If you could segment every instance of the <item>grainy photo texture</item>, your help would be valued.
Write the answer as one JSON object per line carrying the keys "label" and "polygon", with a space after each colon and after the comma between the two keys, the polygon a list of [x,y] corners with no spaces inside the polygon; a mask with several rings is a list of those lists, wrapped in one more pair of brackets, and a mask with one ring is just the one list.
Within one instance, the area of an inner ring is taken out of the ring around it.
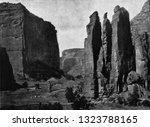
{"label": "grainy photo texture", "polygon": [[134,109],[142,110],[145,109],[150,109],[150,0],[0,0],[0,109],[3,110],[93,110]]}

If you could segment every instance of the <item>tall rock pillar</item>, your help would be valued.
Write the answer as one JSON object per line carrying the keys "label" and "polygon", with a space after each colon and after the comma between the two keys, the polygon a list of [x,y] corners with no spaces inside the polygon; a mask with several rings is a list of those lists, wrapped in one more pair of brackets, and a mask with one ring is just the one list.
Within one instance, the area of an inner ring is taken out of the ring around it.
{"label": "tall rock pillar", "polygon": [[98,89],[97,72],[97,62],[99,55],[99,53],[101,45],[101,24],[99,20],[98,12],[94,12],[90,17],[90,22],[87,26],[87,38],[85,40],[85,71],[86,89],[85,87],[86,92],[90,94],[90,96],[93,96],[93,93],[95,98],[99,97],[98,96]]}
{"label": "tall rock pillar", "polygon": [[128,11],[124,8],[117,5],[114,9],[114,13],[112,21],[112,46],[111,65],[110,84],[110,88],[114,90],[116,92],[122,92],[123,88],[123,84],[126,82],[127,74],[130,72],[128,71],[134,70],[134,49],[131,40],[130,23],[129,19],[129,15]]}
{"label": "tall rock pillar", "polygon": [[111,54],[112,48],[111,50],[112,44],[112,29],[111,24],[108,18],[107,17],[107,13],[104,14],[104,15],[102,35],[102,46],[100,51],[99,58],[97,65],[98,76],[99,88],[99,93],[103,88],[105,91],[106,87],[106,84],[108,84],[110,75],[110,71],[111,59]]}

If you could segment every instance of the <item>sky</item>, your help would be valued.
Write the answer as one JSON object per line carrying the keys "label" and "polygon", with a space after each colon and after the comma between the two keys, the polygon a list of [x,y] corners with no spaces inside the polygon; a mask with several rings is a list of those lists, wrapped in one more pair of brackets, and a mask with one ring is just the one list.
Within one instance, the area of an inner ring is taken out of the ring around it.
{"label": "sky", "polygon": [[83,48],[84,46],[84,40],[87,36],[86,30],[86,26],[89,22],[89,17],[94,11],[98,11],[101,23],[102,21],[103,23],[103,16],[105,12],[108,12],[108,17],[111,21],[112,20],[113,10],[116,5],[118,5],[122,7],[124,7],[128,10],[130,15],[130,19],[131,19],[138,14],[141,10],[143,5],[147,0],[0,0],[0,3],[3,2],[17,3],[20,2],[31,12],[47,21],[50,21],[55,27],[57,31],[57,35],[59,46],[60,51],[60,55],[63,50],[71,48]]}

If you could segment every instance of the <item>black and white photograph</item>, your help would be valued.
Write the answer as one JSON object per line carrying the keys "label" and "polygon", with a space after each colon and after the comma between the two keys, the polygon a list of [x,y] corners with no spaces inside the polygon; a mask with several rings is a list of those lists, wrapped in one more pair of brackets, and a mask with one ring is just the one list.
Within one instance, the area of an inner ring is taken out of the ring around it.
{"label": "black and white photograph", "polygon": [[0,0],[0,110],[149,110],[150,108],[150,0]]}

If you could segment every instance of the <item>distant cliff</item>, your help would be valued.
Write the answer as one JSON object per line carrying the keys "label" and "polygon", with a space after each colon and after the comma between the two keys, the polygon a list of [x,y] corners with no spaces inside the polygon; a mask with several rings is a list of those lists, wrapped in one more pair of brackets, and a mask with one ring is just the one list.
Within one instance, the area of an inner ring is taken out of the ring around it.
{"label": "distant cliff", "polygon": [[[0,6],[0,46],[5,47],[9,56],[10,62],[12,65],[15,78],[23,77],[26,75],[35,75],[32,73],[38,73],[39,70],[34,68],[34,71],[32,65],[38,61],[42,62],[44,64],[48,65],[49,67],[59,69],[60,64],[59,59],[59,49],[57,39],[56,31],[54,26],[49,22],[45,21],[42,19],[29,12],[21,3],[16,4],[6,3],[2,3]],[[40,73],[46,73],[41,71]]]}
{"label": "distant cliff", "polygon": [[84,65],[84,49],[75,48],[73,49],[64,50],[62,53],[61,64],[61,69],[65,71],[64,72],[76,77],[77,76],[82,76],[84,72],[83,73],[84,69],[83,71]]}

